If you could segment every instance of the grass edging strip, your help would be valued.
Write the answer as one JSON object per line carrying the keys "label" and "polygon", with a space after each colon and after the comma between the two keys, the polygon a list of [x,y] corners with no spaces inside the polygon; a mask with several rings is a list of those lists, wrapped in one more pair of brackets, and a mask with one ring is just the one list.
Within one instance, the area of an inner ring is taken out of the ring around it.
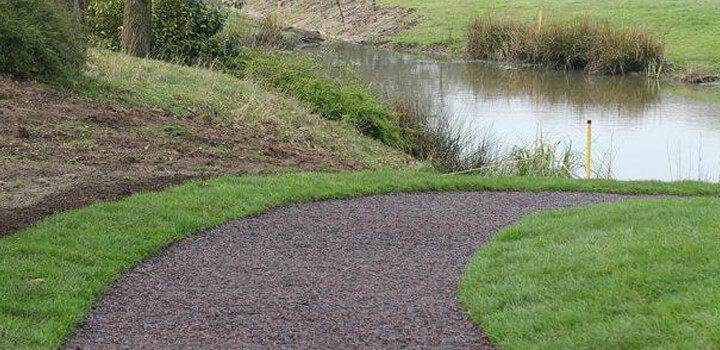
{"label": "grass edging strip", "polygon": [[123,272],[170,244],[205,229],[236,219],[259,214],[273,208],[293,203],[344,198],[362,195],[397,192],[443,191],[556,191],[601,192],[624,194],[659,194],[693,196],[720,196],[720,186],[693,182],[664,183],[652,182],[581,181],[568,179],[464,176],[448,177],[431,172],[385,172],[325,173],[302,173],[263,177],[228,177],[192,182],[160,192],[139,194],[117,202],[97,204],[86,208],[68,211],[42,221],[33,227],[0,239],[0,348],[14,348],[53,349],[61,346],[63,339],[70,334],[96,301]]}

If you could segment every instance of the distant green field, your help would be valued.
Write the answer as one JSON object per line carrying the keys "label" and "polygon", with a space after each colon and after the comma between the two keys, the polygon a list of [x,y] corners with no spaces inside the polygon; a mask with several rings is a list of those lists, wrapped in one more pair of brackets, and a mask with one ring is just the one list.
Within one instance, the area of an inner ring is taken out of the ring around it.
{"label": "distant green field", "polygon": [[547,21],[570,20],[585,15],[595,20],[604,21],[620,26],[646,27],[666,44],[668,58],[678,65],[702,65],[716,68],[720,67],[720,0],[608,0],[602,1],[554,0],[517,0],[507,1],[485,0],[379,0],[384,5],[396,5],[415,8],[422,17],[419,25],[394,37],[396,42],[426,45],[446,45],[458,50],[463,46],[465,29],[473,17],[489,15],[498,15],[520,20],[535,21],[541,8]]}

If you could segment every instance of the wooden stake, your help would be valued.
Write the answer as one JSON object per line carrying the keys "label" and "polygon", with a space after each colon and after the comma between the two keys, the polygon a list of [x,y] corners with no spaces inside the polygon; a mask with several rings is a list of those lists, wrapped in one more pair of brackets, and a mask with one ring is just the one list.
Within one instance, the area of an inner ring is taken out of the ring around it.
{"label": "wooden stake", "polygon": [[591,120],[587,120],[586,139],[586,165],[585,163],[586,171],[586,177],[587,179],[591,179],[592,175],[591,170],[591,134],[592,136]]}
{"label": "wooden stake", "polygon": [[282,0],[278,0],[277,2],[276,17],[276,26],[281,29],[282,29],[283,25],[282,6]]}
{"label": "wooden stake", "polygon": [[541,10],[539,10],[538,17],[537,31],[538,33],[542,31],[543,23],[543,11]]}

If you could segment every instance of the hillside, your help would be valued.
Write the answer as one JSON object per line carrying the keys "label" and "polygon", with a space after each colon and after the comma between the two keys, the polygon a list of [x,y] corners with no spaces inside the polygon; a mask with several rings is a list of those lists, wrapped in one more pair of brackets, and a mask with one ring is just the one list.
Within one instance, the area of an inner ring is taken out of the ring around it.
{"label": "hillside", "polygon": [[68,92],[38,83],[0,79],[0,144],[0,236],[60,210],[87,205],[99,200],[113,200],[138,191],[159,189],[191,179],[234,174],[250,174],[316,170],[367,169],[398,169],[416,163],[402,153],[358,133],[354,127],[325,119],[311,113],[300,103],[288,97],[264,90],[250,82],[214,71],[134,58],[107,51],[91,51],[87,75]]}

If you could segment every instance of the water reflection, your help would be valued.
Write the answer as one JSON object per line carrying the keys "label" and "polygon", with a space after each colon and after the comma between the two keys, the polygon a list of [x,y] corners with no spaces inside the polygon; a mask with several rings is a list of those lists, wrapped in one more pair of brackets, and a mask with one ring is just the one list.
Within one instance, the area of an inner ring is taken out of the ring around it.
{"label": "water reflection", "polygon": [[463,77],[454,80],[463,80],[468,88],[473,90],[488,98],[530,98],[535,105],[546,104],[571,106],[579,113],[592,108],[606,108],[614,106],[617,112],[625,116],[635,116],[656,105],[660,100],[660,87],[657,81],[641,79],[617,78],[579,74],[558,74],[554,72],[547,72],[536,69],[512,69],[492,67],[482,63],[462,64]]}
{"label": "water reflection", "polygon": [[[539,130],[558,140],[562,139],[583,147],[585,119],[593,119],[595,132],[593,153],[596,158],[611,150],[615,175],[621,179],[649,179],[670,180],[687,179],[720,180],[720,105],[720,92],[706,89],[701,92],[681,86],[675,86],[637,77],[618,78],[527,69],[519,69],[478,62],[444,61],[351,45],[339,45],[325,55],[329,61],[353,64],[361,77],[390,96],[411,96],[426,102],[436,111],[445,111],[468,132],[490,128],[497,137],[509,143],[533,139]],[[690,99],[701,94],[702,100]]]}

